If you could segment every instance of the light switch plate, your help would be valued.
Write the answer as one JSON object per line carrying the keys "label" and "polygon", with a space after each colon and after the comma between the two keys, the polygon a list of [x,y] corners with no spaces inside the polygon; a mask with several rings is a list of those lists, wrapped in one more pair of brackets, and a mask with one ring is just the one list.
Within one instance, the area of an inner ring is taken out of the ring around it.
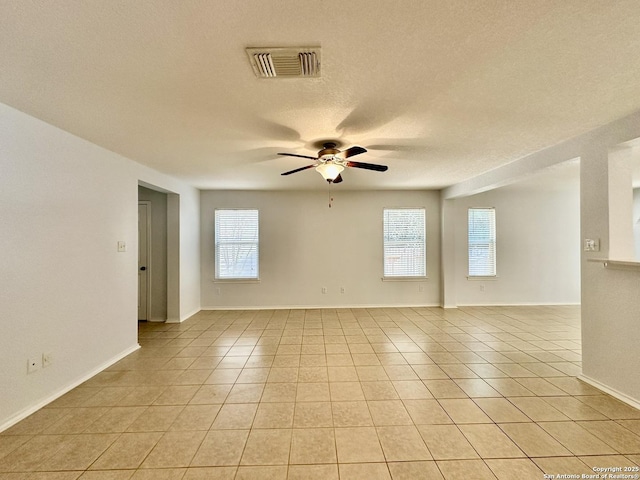
{"label": "light switch plate", "polygon": [[600,248],[599,239],[585,239],[584,242],[584,251],[600,251]]}

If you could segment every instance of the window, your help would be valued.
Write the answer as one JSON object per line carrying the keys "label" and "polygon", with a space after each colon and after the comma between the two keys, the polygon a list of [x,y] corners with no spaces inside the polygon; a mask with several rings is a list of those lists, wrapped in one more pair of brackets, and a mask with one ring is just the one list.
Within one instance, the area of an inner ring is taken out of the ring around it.
{"label": "window", "polygon": [[242,209],[215,209],[215,279],[258,279],[259,238],[258,229],[258,210]]}
{"label": "window", "polygon": [[384,277],[426,277],[426,255],[425,208],[402,208],[398,209],[383,209],[383,230],[384,244],[383,248],[384,262]]}
{"label": "window", "polygon": [[492,276],[496,276],[496,243],[495,212],[495,208],[469,208],[468,213],[468,269],[470,277]]}

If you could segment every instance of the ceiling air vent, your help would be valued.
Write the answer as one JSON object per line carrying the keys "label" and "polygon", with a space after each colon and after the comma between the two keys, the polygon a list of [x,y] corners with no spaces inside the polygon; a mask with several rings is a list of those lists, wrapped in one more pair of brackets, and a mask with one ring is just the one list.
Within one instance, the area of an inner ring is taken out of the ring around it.
{"label": "ceiling air vent", "polygon": [[320,47],[294,47],[292,48],[247,48],[246,50],[255,74],[260,78],[283,78],[316,77],[320,77]]}

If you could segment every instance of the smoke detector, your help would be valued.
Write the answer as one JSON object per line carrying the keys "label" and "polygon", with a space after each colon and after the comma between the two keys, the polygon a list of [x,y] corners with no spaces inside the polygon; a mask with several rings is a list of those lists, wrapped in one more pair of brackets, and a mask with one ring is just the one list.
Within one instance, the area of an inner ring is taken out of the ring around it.
{"label": "smoke detector", "polygon": [[277,48],[247,48],[246,51],[255,74],[259,78],[286,78],[319,77],[321,60],[320,47],[279,47]]}

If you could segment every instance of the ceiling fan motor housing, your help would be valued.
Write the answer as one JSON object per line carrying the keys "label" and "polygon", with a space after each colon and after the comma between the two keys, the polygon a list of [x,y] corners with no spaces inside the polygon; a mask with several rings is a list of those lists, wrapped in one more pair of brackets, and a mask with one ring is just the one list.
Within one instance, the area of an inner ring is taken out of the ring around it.
{"label": "ceiling fan motor housing", "polygon": [[340,153],[340,150],[336,149],[336,144],[334,143],[325,143],[323,146],[324,148],[318,152],[318,158],[326,158],[326,160],[329,160],[333,158],[336,154]]}

